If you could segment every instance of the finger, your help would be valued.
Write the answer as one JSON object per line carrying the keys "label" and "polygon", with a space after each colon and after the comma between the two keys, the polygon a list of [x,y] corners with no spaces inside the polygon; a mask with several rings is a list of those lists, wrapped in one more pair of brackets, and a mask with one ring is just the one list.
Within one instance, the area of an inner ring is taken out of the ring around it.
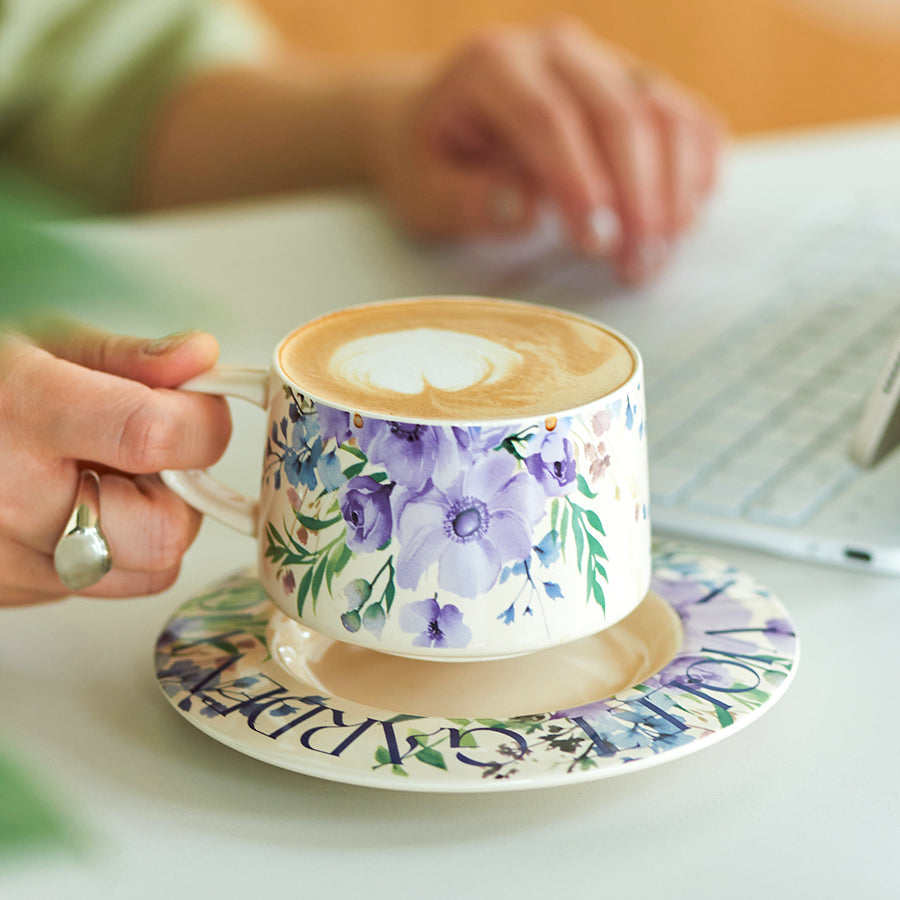
{"label": "finger", "polygon": [[664,199],[665,231],[671,239],[687,228],[693,218],[700,180],[700,167],[699,140],[688,112],[664,85],[649,88],[648,95],[653,105],[659,131],[659,142],[660,160],[664,176]]}
{"label": "finger", "polygon": [[[0,605],[16,605],[47,602],[73,594],[61,582],[53,566],[52,557],[30,548],[6,541],[0,543],[0,569],[3,573],[4,584],[0,589]],[[95,584],[76,593],[81,596],[115,598],[151,595],[171,587],[177,579],[180,567],[175,566],[170,569],[156,572],[131,572],[114,568]]]}
{"label": "finger", "polygon": [[168,489],[157,476],[142,475],[132,479],[115,475],[105,475],[100,478],[100,504],[102,528],[110,548],[114,570],[138,573],[156,573],[177,570],[182,558],[194,541],[201,526],[202,516]]}
{"label": "finger", "polygon": [[0,608],[7,607],[48,604],[62,599],[67,595],[64,593],[39,591],[13,587],[0,586]]}
{"label": "finger", "polygon": [[95,462],[131,473],[157,472],[165,468],[208,467],[223,454],[230,434],[230,419],[224,399],[160,388],[152,389],[134,381],[90,369],[54,357],[38,348],[20,343],[15,351],[7,341],[0,351],[0,377],[0,418],[15,436],[15,442],[40,458],[73,458]]}
{"label": "finger", "polygon": [[51,553],[69,520],[74,506],[79,479],[78,466],[74,460],[57,461],[49,464],[30,453],[16,458],[12,467],[16,478],[5,483],[0,504],[0,540],[9,540],[46,554]]}
{"label": "finger", "polygon": [[611,204],[611,187],[598,161],[592,139],[579,110],[563,87],[547,68],[542,48],[529,36],[509,31],[487,35],[474,46],[454,86],[489,124],[489,129],[497,134],[532,182],[556,204],[574,244],[592,250],[595,246],[595,236],[590,226],[592,211]]}
{"label": "finger", "polygon": [[153,572],[134,572],[118,570],[114,568],[95,585],[77,592],[78,596],[113,599],[147,596],[159,593],[168,589],[174,585],[180,573],[180,565],[165,571]]}
{"label": "finger", "polygon": [[667,186],[667,227],[673,236],[689,226],[715,182],[719,143],[719,127],[716,117],[706,112],[703,103],[669,82],[660,80],[648,86],[648,95],[653,102],[661,135],[660,145]]}
{"label": "finger", "polygon": [[650,102],[619,59],[579,30],[565,27],[551,30],[548,36],[552,59],[559,75],[578,99],[592,125],[594,135],[608,166],[624,233],[619,259],[621,275],[631,281],[639,280],[659,265],[665,257],[667,246],[665,239],[665,187],[657,127]]}
{"label": "finger", "polygon": [[702,202],[715,186],[718,180],[723,145],[727,138],[727,128],[723,119],[705,104],[700,103],[698,111],[697,131],[700,137],[700,160],[698,194]]}
{"label": "finger", "polygon": [[0,582],[0,606],[26,605],[50,602],[60,599],[69,593],[58,577],[53,567],[52,558],[43,553],[9,540],[0,540]]}
{"label": "finger", "polygon": [[202,522],[202,515],[167,488],[157,476],[142,475],[132,479],[112,475],[101,477],[101,504],[103,528],[110,547],[114,569],[138,572],[165,572],[177,569],[183,556],[195,540]]}
{"label": "finger", "polygon": [[47,602],[64,597],[70,592],[60,580],[54,568],[51,556],[9,540],[2,540],[0,544],[0,569],[3,583],[0,589],[0,597],[4,604],[18,604],[36,602]]}
{"label": "finger", "polygon": [[175,387],[211,368],[218,358],[218,343],[212,335],[196,331],[185,331],[154,340],[105,332],[82,323],[60,319],[52,319],[33,324],[27,331],[39,346],[56,356],[82,366],[137,381],[152,387]]}
{"label": "finger", "polygon": [[[157,476],[143,475],[130,478],[114,474],[103,474],[99,480],[99,500],[101,527],[109,544],[114,566],[119,570],[140,571],[165,571],[176,567],[195,539],[202,521],[201,514],[186,504],[165,486]],[[15,510],[16,503],[10,502],[10,509],[0,508],[0,533],[7,539],[19,543],[45,555],[51,555],[71,514],[77,475],[73,468],[71,476],[68,470],[58,478],[45,477],[26,492],[32,514],[25,516]],[[47,510],[47,516],[36,515],[35,510]]]}

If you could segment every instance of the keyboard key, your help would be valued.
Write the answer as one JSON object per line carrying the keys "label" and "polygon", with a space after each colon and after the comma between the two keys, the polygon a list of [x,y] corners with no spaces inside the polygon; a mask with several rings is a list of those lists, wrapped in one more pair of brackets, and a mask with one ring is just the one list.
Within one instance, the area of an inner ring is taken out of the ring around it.
{"label": "keyboard key", "polygon": [[826,386],[825,388],[809,397],[805,404],[806,409],[815,412],[820,412],[831,417],[836,420],[847,415],[850,411],[859,406],[860,398],[856,393],[852,393],[835,386]]}
{"label": "keyboard key", "polygon": [[761,459],[767,463],[771,471],[775,471],[785,466],[797,455],[798,449],[796,445],[775,432],[766,433],[754,444],[752,449]]}
{"label": "keyboard key", "polygon": [[777,390],[773,390],[769,387],[759,387],[755,385],[751,385],[735,394],[733,401],[733,405],[750,416],[757,416],[769,413],[792,393],[793,388],[783,386]]}
{"label": "keyboard key", "polygon": [[676,445],[678,452],[695,459],[695,466],[702,465],[712,465],[723,452],[730,448],[735,439],[735,435],[724,432],[704,428],[693,431],[686,432]]}
{"label": "keyboard key", "polygon": [[681,493],[698,477],[696,466],[680,467],[667,462],[651,462],[649,470],[651,497],[653,501],[667,504],[676,502]]}
{"label": "keyboard key", "polygon": [[805,406],[801,406],[795,410],[791,410],[790,417],[785,422],[784,427],[799,435],[798,443],[809,445],[821,440],[823,436],[836,421],[835,417],[820,410],[816,411],[811,410]]}
{"label": "keyboard key", "polygon": [[815,441],[816,434],[811,434],[796,422],[794,416],[788,416],[773,425],[766,435],[765,440],[777,446],[780,452],[789,453],[791,456],[809,446]]}
{"label": "keyboard key", "polygon": [[722,461],[718,469],[721,475],[745,482],[756,487],[761,485],[775,474],[769,460],[757,454],[753,448],[747,447],[730,456],[726,460]]}
{"label": "keyboard key", "polygon": [[768,486],[763,494],[749,503],[748,512],[752,518],[777,524],[794,525],[806,519],[857,474],[856,468],[845,463],[827,470],[802,460],[792,469],[783,473]]}
{"label": "keyboard key", "polygon": [[846,454],[845,442],[843,439],[830,445],[824,445],[808,456],[804,457],[802,462],[803,466],[810,476],[822,483],[840,485],[858,474],[859,470],[849,459]]}
{"label": "keyboard key", "polygon": [[811,497],[807,491],[794,491],[784,488],[779,488],[762,497],[755,499],[748,507],[747,511],[750,518],[758,521],[776,525],[793,526],[797,525],[809,517],[818,505],[819,501],[817,497]]}
{"label": "keyboard key", "polygon": [[729,516],[735,516],[741,513],[744,505],[756,490],[754,484],[744,479],[738,479],[727,474],[714,473],[703,483],[689,491],[684,501],[687,507],[701,511],[718,513]]}

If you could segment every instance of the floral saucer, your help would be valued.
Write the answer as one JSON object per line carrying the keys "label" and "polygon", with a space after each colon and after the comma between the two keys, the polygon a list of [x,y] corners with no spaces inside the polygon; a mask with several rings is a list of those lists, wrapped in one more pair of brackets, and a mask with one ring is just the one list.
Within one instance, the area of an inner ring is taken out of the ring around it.
{"label": "floral saucer", "polygon": [[374,787],[414,791],[467,792],[536,788],[610,777],[675,759],[727,737],[765,712],[785,691],[797,666],[798,648],[793,626],[782,604],[745,574],[719,561],[666,546],[655,547],[652,591],[629,617],[600,633],[562,647],[508,660],[480,663],[452,663],[402,659],[327,639],[276,612],[252,573],[237,573],[179,607],[157,640],[156,675],[164,694],[182,715],[211,737],[250,756],[287,769],[327,779]]}

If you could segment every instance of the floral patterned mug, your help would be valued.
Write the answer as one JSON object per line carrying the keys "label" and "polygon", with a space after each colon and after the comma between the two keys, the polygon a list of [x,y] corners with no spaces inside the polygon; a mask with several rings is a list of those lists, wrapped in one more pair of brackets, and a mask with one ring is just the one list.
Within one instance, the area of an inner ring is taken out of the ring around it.
{"label": "floral patterned mug", "polygon": [[269,410],[260,498],[240,496],[202,471],[163,472],[165,482],[193,506],[257,538],[259,578],[277,609],[328,636],[401,656],[458,661],[521,655],[602,631],[628,614],[645,597],[650,577],[647,457],[641,359],[635,346],[599,323],[559,310],[512,301],[465,297],[398,299],[342,310],[306,324],[281,341],[268,368],[223,366],[187,383],[183,389],[241,397]]}

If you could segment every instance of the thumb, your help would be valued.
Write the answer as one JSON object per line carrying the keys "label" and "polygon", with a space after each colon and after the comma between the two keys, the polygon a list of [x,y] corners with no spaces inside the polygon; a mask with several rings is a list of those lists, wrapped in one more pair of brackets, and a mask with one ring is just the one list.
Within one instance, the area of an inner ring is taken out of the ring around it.
{"label": "thumb", "polygon": [[136,381],[152,387],[176,387],[213,366],[218,358],[218,343],[212,335],[197,331],[184,331],[161,338],[151,339],[110,333],[78,322],[57,319],[26,329],[37,345],[58,357],[88,368]]}

